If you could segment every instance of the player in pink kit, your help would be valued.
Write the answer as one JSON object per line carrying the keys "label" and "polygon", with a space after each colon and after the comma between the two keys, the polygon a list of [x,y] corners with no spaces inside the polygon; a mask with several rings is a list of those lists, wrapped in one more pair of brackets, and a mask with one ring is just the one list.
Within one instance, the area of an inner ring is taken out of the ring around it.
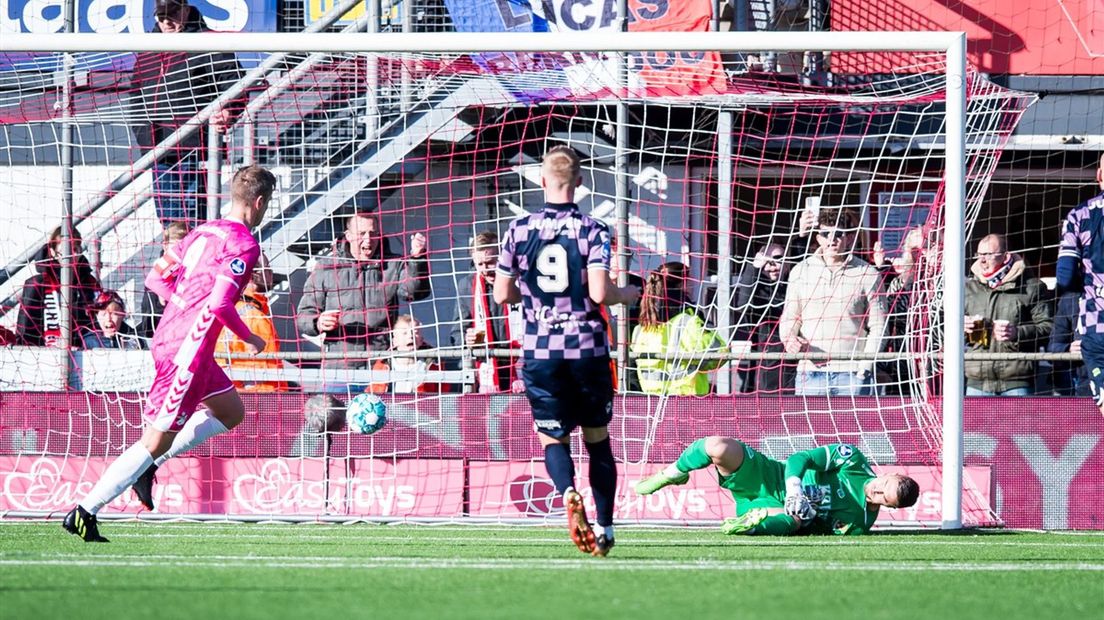
{"label": "player in pink kit", "polygon": [[[254,355],[265,347],[265,341],[247,328],[234,308],[261,252],[250,230],[261,223],[275,187],[275,176],[260,166],[240,168],[232,182],[232,205],[228,217],[198,226],[180,244],[159,259],[145,280],[146,288],[166,301],[165,313],[154,334],[151,349],[157,371],[143,416],[147,425],[141,439],[121,454],[106,470],[87,496],[64,519],[63,528],[89,542],[108,542],[98,531],[96,513],[142,477],[147,481],[142,502],[152,509],[149,491],[154,470],[163,461],[239,424],[244,419],[244,406],[229,378],[214,360],[214,349],[223,325],[242,340]],[[201,403],[207,407],[196,413]]]}

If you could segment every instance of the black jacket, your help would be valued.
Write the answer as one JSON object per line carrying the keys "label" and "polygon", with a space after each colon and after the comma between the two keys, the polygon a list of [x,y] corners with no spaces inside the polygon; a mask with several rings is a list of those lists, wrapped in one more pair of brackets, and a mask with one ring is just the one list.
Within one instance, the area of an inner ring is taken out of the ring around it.
{"label": "black jacket", "polygon": [[142,295],[140,310],[140,321],[136,330],[138,336],[149,341],[153,336],[156,328],[164,312],[164,305],[156,294],[146,290]]}
{"label": "black jacket", "polygon": [[[24,283],[21,299],[17,327],[18,343],[28,346],[46,346],[60,326],[60,263],[55,259],[50,257],[45,246],[35,257],[37,273]],[[70,344],[80,344],[79,333],[81,328],[92,325],[92,318],[88,310],[100,288],[100,283],[95,277],[86,258],[80,254],[76,259],[77,264],[72,282],[72,316],[73,336]]]}
{"label": "black jacket", "polygon": [[[242,74],[234,54],[224,53],[144,52],[137,54],[131,76],[132,97],[129,106],[137,142],[145,151],[161,142],[241,78]],[[163,164],[170,164],[183,158],[196,149],[202,150],[206,144],[206,130],[200,128],[159,161]],[[190,7],[190,13],[182,31],[192,33],[210,32],[196,8]],[[227,108],[233,113],[239,112],[244,99]],[[161,32],[158,25],[153,32]]]}
{"label": "black jacket", "polygon": [[[1059,297],[1053,323],[1053,327],[1046,350],[1052,353],[1069,353],[1071,343],[1082,338],[1077,332],[1081,292],[1068,292]],[[1052,365],[1054,372],[1054,388],[1059,395],[1070,396],[1090,396],[1088,370],[1083,362],[1053,361]]]}
{"label": "black jacket", "polygon": [[763,350],[781,350],[781,341],[778,324],[784,305],[787,287],[784,273],[778,281],[772,281],[752,264],[748,263],[741,270],[734,290],[735,302],[733,306],[735,310],[736,340],[750,340]]}

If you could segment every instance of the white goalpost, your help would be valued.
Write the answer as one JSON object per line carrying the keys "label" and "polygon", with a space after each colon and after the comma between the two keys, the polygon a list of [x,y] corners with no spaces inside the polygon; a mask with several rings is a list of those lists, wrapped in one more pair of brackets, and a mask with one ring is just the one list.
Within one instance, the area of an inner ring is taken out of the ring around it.
{"label": "white goalpost", "polygon": [[[850,355],[844,362],[893,363],[904,371],[876,372],[875,393],[867,397],[812,398],[733,385],[773,364],[840,360],[827,354],[785,355],[748,345],[717,355],[729,363],[711,377],[711,394],[700,398],[643,393],[632,382],[631,319],[617,312],[617,373],[622,381],[613,433],[626,480],[671,457],[693,433],[751,434],[767,452],[802,449],[829,439],[860,443],[878,465],[926,467],[940,486],[938,519],[912,512],[897,521],[953,529],[997,520],[991,502],[964,471],[964,352],[957,339],[963,333],[965,244],[1000,151],[1030,99],[968,73],[964,32],[557,33],[369,33],[328,33],[7,35],[0,39],[0,57],[10,54],[20,88],[0,96],[0,121],[29,134],[26,153],[5,141],[0,176],[20,199],[69,200],[74,208],[0,214],[0,226],[10,229],[0,298],[16,300],[32,274],[30,258],[56,224],[82,231],[102,288],[118,289],[138,316],[141,274],[155,256],[163,222],[153,165],[205,128],[217,111],[237,101],[242,111],[224,138],[209,130],[205,210],[217,215],[226,174],[241,163],[263,162],[282,180],[268,220],[257,232],[278,279],[268,298],[282,344],[267,368],[232,368],[231,377],[250,385],[285,385],[249,396],[264,415],[191,457],[203,474],[166,470],[188,494],[213,485],[223,490],[165,508],[164,515],[303,519],[522,520],[547,515],[539,456],[532,450],[523,397],[478,388],[479,361],[517,356],[510,344],[474,350],[454,341],[457,312],[474,309],[465,285],[472,237],[483,231],[501,232],[512,218],[540,204],[533,159],[549,143],[568,143],[584,154],[586,210],[616,231],[620,272],[643,274],[673,260],[686,265],[702,311],[730,344],[756,327],[734,303],[736,274],[770,243],[783,245],[796,262],[804,253],[797,223],[808,204],[856,209],[866,245],[923,228],[931,259],[905,291],[908,307],[895,316],[894,348]],[[0,350],[3,427],[44,430],[25,446],[0,444],[0,475],[29,481],[46,469],[78,489],[136,436],[149,352],[61,352],[28,345]],[[428,298],[399,300],[390,313],[414,316],[428,345],[414,354],[382,349],[345,359],[296,325],[303,284],[318,261],[334,251],[346,217],[367,205],[380,216],[398,257],[411,233],[427,231],[432,292]],[[140,52],[281,54],[261,61],[179,119],[142,109],[127,80],[96,87]],[[896,74],[835,77],[818,85],[756,69],[752,54],[787,53],[898,54],[913,60]],[[392,423],[377,435],[357,436],[329,425],[303,426],[303,399],[310,394],[335,393],[339,402],[370,385],[385,385]],[[633,500],[623,479],[617,501],[630,507],[618,520],[696,523],[718,515]],[[179,128],[151,150],[112,142],[111,133],[173,120]],[[48,96],[57,78],[84,88],[62,104],[67,114],[16,115],[35,97]],[[58,508],[18,484],[21,500],[6,498],[0,516],[43,516]],[[61,281],[61,313],[77,312],[80,282]],[[284,498],[268,505],[230,496],[267,490]],[[122,499],[102,515],[134,516],[134,505]],[[897,221],[893,196],[910,196],[909,211]],[[70,140],[45,137],[64,125],[76,131]],[[58,165],[78,174],[67,183],[52,175]],[[79,155],[70,164],[50,159],[69,148]],[[58,440],[63,417],[78,441]],[[61,63],[31,62],[39,54],[64,55]],[[16,308],[0,324],[15,326]],[[412,371],[400,358],[422,363]]]}

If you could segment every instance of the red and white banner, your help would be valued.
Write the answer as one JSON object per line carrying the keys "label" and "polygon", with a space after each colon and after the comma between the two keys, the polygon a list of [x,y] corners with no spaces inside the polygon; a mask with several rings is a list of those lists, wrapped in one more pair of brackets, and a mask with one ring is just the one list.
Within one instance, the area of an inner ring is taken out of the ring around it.
{"label": "red and white banner", "polygon": [[[542,517],[563,511],[562,503],[540,461],[471,462],[466,486],[461,460],[404,459],[393,465],[379,460],[352,459],[348,463],[331,461],[327,478],[321,459],[267,458],[198,459],[185,457],[169,461],[159,470],[153,496],[159,513],[183,514],[280,515],[338,515],[388,517],[462,517],[465,496],[470,497],[470,516],[503,518]],[[110,462],[100,457],[86,461],[45,456],[36,458],[0,457],[2,484],[0,511],[65,512],[85,496]],[[731,494],[718,486],[712,469],[694,474],[686,485],[672,486],[646,497],[632,491],[633,484],[664,465],[620,465],[615,519],[620,522],[661,519],[684,521],[721,520],[735,515]],[[936,521],[940,518],[939,472],[934,468],[885,466],[878,473],[903,473],[916,478],[923,492],[914,508],[884,511],[878,523]],[[966,491],[975,498],[966,504],[983,507],[991,501],[989,468],[968,467],[965,478]],[[129,489],[106,508],[104,513],[136,513],[143,510]],[[584,472],[578,485],[591,513],[595,512],[592,491]],[[987,514],[967,515],[968,522],[984,521]]]}
{"label": "red and white banner", "polygon": [[[343,478],[357,478],[329,491],[330,502],[345,514],[380,514],[401,509],[417,515],[457,514],[463,490],[463,459],[473,464],[468,485],[473,512],[514,502],[515,489],[495,490],[489,480],[514,481],[525,475],[544,480],[543,456],[524,397],[505,395],[449,395],[410,403],[389,402],[389,425],[372,437],[337,433],[328,451],[338,469],[329,471],[331,486]],[[844,440],[856,444],[880,464],[939,463],[938,420],[919,421],[915,408],[892,398],[855,399],[732,397],[668,399],[662,421],[651,429],[657,398],[617,398],[612,432],[614,453],[630,461],[669,462],[692,440],[710,433],[738,437],[776,458],[816,443]],[[1088,398],[966,398],[964,452],[967,464],[991,469],[994,489],[992,503],[1005,526],[1053,529],[1104,529],[1104,462],[1104,418]],[[131,394],[100,395],[77,393],[0,393],[0,472],[3,510],[62,510],[83,497],[104,466],[105,448],[111,458],[141,436],[140,396]],[[212,439],[159,473],[166,512],[177,504],[194,512],[259,511],[285,514],[299,510],[321,513],[322,490],[309,482],[322,479],[316,459],[296,459],[303,422],[303,394],[243,395],[250,416],[232,432]],[[636,506],[622,493],[623,510],[648,518],[654,514],[698,514],[698,495],[668,497],[653,505]],[[409,456],[372,459],[377,471],[360,466],[368,454]],[[704,483],[704,502],[721,501],[723,495]],[[235,500],[234,483],[239,493],[260,494],[262,499]],[[926,493],[919,505],[937,507],[939,498]],[[413,487],[415,506],[409,509],[405,487]],[[635,472],[624,466],[623,490]],[[270,464],[273,459],[286,459],[287,471]],[[349,475],[343,466],[351,455]],[[641,453],[647,436],[648,455]],[[505,467],[493,473],[491,464]],[[539,503],[539,491],[529,495]]]}
{"label": "red and white banner", "polygon": [[[485,0],[445,0],[455,28],[461,32],[533,32],[535,36],[553,37],[562,32],[585,32],[600,37],[603,33],[618,31],[622,24],[617,3],[608,1],[548,0],[533,3],[510,1],[489,2]],[[499,75],[521,72],[538,73],[550,70],[567,78],[563,85],[546,73],[542,86],[512,84],[523,101],[550,88],[566,87],[566,92],[578,97],[600,96],[621,87],[616,66],[612,59],[604,61],[589,54],[565,53],[480,53],[476,62],[486,70]],[[723,93],[728,85],[719,54],[715,52],[690,52],[642,51],[628,54],[629,88],[630,95],[656,97]],[[631,32],[704,32],[709,30],[714,4],[712,0],[628,0],[627,29]]]}
{"label": "red and white banner", "polygon": [[[464,489],[462,461],[408,459],[392,463],[385,460],[352,459],[348,461],[330,461],[327,477],[323,460],[286,458],[261,459],[241,458],[212,459],[183,457],[169,461],[159,469],[153,495],[158,512],[184,514],[282,515],[339,515],[385,517],[455,517],[461,514]],[[85,496],[111,460],[96,458],[85,460],[45,456],[39,457],[1,457],[0,511],[43,511],[66,512]],[[105,508],[105,512],[135,513],[143,510],[130,489]]]}

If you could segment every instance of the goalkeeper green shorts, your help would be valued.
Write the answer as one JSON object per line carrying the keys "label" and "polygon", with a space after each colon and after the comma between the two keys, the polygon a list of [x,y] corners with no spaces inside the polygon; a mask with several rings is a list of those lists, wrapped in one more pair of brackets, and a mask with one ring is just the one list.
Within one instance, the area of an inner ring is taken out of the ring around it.
{"label": "goalkeeper green shorts", "polygon": [[752,508],[784,507],[785,491],[784,464],[769,458],[743,443],[744,461],[738,470],[727,476],[718,476],[720,486],[731,491],[736,503],[736,515],[742,515]]}

